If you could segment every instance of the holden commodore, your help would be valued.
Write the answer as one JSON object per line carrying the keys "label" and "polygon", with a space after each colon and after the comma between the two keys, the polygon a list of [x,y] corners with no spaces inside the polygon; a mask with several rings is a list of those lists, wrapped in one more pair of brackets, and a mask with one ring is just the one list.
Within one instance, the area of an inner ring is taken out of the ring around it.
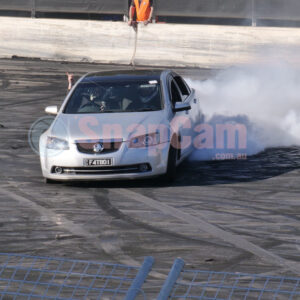
{"label": "holden commodore", "polygon": [[200,122],[201,114],[198,102],[195,96],[195,91],[188,86],[182,77],[170,70],[125,70],[104,72],[90,73],[79,79],[67,96],[60,109],[56,106],[48,106],[45,110],[47,114],[57,115],[49,129],[40,137],[39,148],[42,173],[48,183],[57,181],[131,179],[162,175],[168,180],[174,180],[177,165],[189,155],[193,148],[192,139],[195,125]]}

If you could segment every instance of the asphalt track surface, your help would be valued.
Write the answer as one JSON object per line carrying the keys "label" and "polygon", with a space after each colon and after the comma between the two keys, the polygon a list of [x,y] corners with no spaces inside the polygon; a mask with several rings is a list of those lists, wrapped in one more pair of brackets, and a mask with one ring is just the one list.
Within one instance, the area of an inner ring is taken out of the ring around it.
{"label": "asphalt track surface", "polygon": [[[199,269],[219,271],[234,271],[252,273],[300,276],[300,169],[300,149],[295,147],[271,149],[242,161],[185,162],[180,166],[176,181],[170,185],[163,184],[157,179],[142,181],[124,181],[46,185],[41,175],[38,156],[33,152],[28,143],[28,130],[37,119],[44,116],[44,107],[50,105],[60,105],[66,93],[66,70],[79,76],[89,71],[126,68],[117,66],[34,61],[17,59],[0,61],[0,252],[19,253],[36,255],[73,258],[133,264],[140,264],[145,256],[153,255],[156,261],[153,276],[158,278],[167,273],[176,257],[184,258],[187,266]],[[178,69],[178,73],[198,79],[210,78],[217,70],[194,70]],[[153,280],[151,292],[159,292],[158,286],[153,288]]]}

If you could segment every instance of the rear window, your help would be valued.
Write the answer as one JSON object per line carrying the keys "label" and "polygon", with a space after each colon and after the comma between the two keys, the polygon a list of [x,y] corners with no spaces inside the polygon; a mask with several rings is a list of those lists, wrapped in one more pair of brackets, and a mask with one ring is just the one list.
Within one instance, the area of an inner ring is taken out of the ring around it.
{"label": "rear window", "polygon": [[163,109],[160,85],[157,80],[146,81],[146,80],[139,81],[116,82],[96,82],[80,83],[73,92],[64,110],[64,113],[69,114],[98,113],[129,112],[148,111],[155,111]]}

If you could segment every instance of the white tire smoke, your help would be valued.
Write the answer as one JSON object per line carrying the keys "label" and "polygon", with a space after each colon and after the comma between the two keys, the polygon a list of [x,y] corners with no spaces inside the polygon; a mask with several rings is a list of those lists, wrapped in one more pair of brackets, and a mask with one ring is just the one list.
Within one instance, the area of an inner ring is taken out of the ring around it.
{"label": "white tire smoke", "polygon": [[[205,116],[205,123],[214,127],[218,124],[242,124],[246,126],[247,130],[247,148],[243,151],[248,155],[252,155],[271,147],[280,147],[285,146],[300,145],[300,74],[299,70],[286,64],[279,63],[275,65],[238,67],[220,71],[216,77],[205,81],[198,81],[187,79],[187,82],[196,90],[197,96],[200,99],[199,104]],[[240,153],[241,149],[215,149],[204,149],[196,150],[192,156],[192,159],[202,160],[211,159],[216,159],[216,155],[222,153]]]}

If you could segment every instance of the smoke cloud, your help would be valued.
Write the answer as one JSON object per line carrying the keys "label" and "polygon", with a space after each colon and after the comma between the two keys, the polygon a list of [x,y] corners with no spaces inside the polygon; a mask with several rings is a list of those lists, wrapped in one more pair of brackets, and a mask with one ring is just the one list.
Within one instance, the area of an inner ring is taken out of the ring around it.
{"label": "smoke cloud", "polygon": [[217,159],[216,155],[224,153],[230,153],[237,155],[241,152],[248,155],[252,155],[271,147],[294,146],[300,145],[300,73],[298,69],[286,64],[278,64],[271,66],[258,66],[236,67],[225,70],[219,72],[215,78],[202,81],[187,79],[187,81],[196,91],[197,96],[200,100],[200,106],[205,118],[204,122],[215,128],[217,124],[243,124],[247,129],[247,148],[243,150],[239,149],[204,149],[196,150],[190,158],[203,160],[212,159]]}

